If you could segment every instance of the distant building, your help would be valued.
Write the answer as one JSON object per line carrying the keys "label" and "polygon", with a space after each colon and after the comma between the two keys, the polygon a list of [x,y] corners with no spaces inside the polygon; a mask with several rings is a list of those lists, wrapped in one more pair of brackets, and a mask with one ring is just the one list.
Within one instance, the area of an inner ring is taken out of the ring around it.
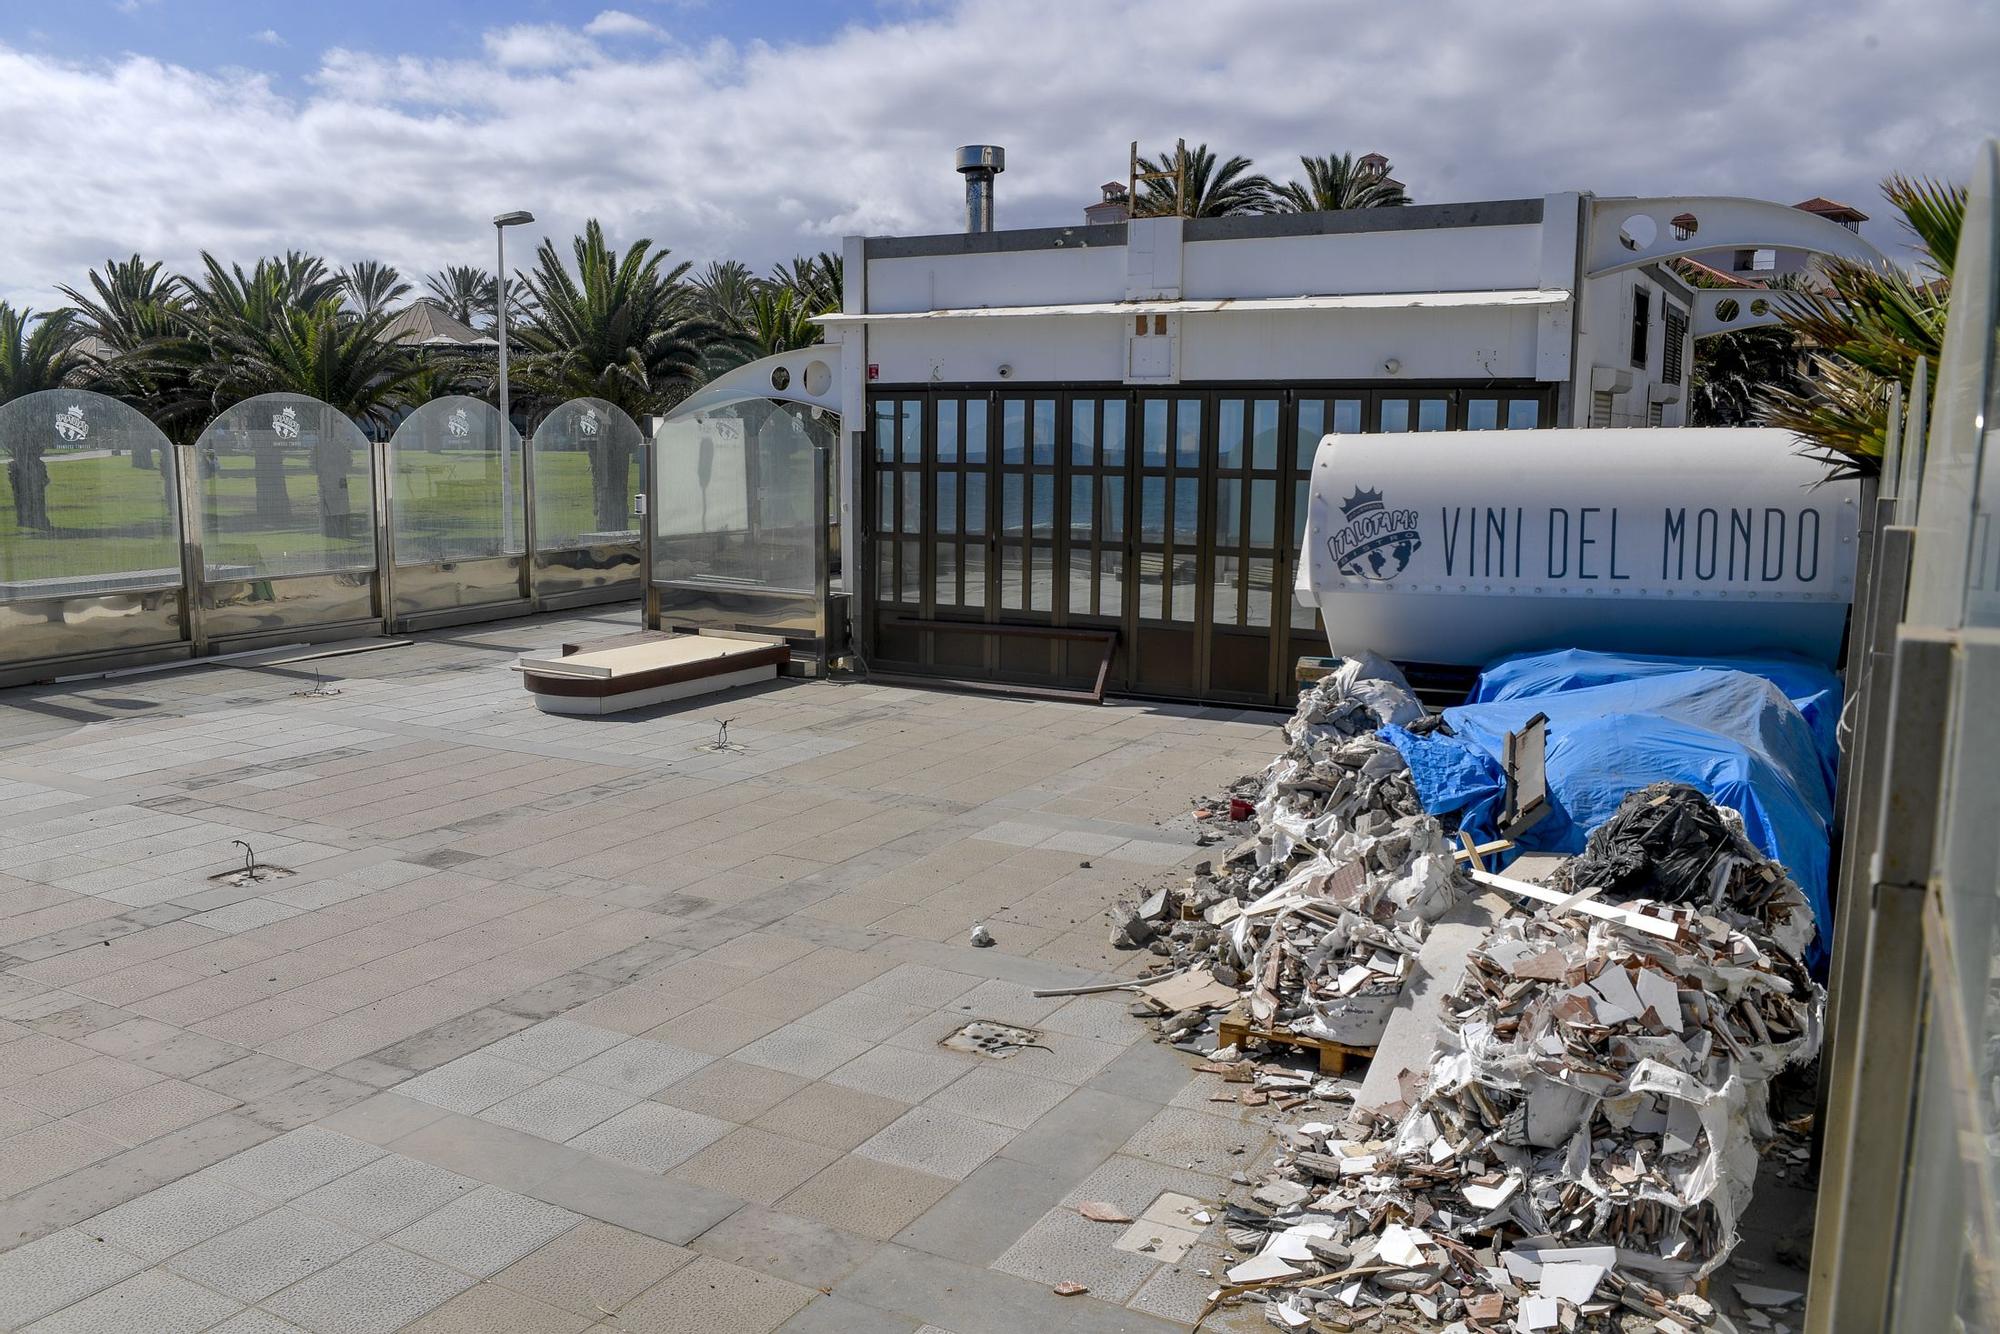
{"label": "distant building", "polygon": [[1119,182],[1106,182],[1101,187],[1102,199],[1084,208],[1084,218],[1086,225],[1121,223],[1130,218],[1130,201],[1126,184]]}
{"label": "distant building", "polygon": [[434,302],[420,298],[396,314],[383,329],[382,341],[417,347],[450,350],[468,350],[497,347],[497,342],[492,336],[480,333],[458,320]]}
{"label": "distant building", "polygon": [[[1703,267],[1719,275],[1734,279],[1748,286],[1764,286],[1773,278],[1805,272],[1811,267],[1812,257],[1803,251],[1773,247],[1736,247],[1725,250],[1704,251],[1692,259]],[[1858,235],[1862,224],[1869,216],[1848,204],[1817,196],[1795,204],[1794,208],[1827,219]],[[1677,233],[1682,219],[1674,219]]]}

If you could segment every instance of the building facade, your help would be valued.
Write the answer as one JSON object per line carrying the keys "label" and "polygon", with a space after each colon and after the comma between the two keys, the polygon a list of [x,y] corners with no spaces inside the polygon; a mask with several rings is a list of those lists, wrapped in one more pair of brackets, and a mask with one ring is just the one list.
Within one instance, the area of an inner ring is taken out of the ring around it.
{"label": "building facade", "polygon": [[1291,699],[1293,662],[1326,643],[1315,614],[1292,597],[1312,456],[1326,432],[1502,431],[1548,426],[1671,426],[1684,424],[1694,337],[1775,318],[1689,287],[1668,270],[1670,260],[1736,243],[1881,258],[1841,224],[1775,204],[1743,199],[1601,199],[1571,192],[1530,199],[1219,219],[1145,218],[1104,225],[846,240],[844,310],[824,318],[835,383],[809,400],[839,411],[841,561],[854,643],[875,670],[1049,687],[1088,685],[1110,640],[1109,690],[1149,696],[1278,706]]}

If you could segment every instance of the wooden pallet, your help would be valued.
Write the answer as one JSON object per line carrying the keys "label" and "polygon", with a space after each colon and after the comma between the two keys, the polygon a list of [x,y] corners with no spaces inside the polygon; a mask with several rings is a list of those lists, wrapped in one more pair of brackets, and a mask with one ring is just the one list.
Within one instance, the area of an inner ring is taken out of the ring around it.
{"label": "wooden pallet", "polygon": [[1219,1026],[1219,1046],[1239,1045],[1253,1039],[1267,1043],[1284,1045],[1316,1052],[1319,1074],[1344,1075],[1349,1058],[1372,1058],[1377,1048],[1350,1046],[1295,1032],[1266,1029],[1255,1026],[1243,1002],[1239,1002],[1222,1015]]}

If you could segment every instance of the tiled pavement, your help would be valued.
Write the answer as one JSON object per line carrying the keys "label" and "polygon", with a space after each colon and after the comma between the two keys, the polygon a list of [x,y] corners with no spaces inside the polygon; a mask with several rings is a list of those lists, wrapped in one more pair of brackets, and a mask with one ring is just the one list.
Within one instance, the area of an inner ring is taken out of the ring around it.
{"label": "tiled pavement", "polygon": [[[1033,988],[1095,980],[1144,962],[1107,949],[1101,910],[1122,890],[1194,856],[1187,804],[1275,751],[1275,716],[1125,704],[1099,708],[804,681],[605,720],[540,715],[508,669],[515,653],[628,625],[621,614],[503,623],[322,664],[339,695],[307,698],[311,669],[200,668],[0,695],[0,1328],[47,1331],[481,1331],[1134,1331],[1185,1328],[1209,1287],[1219,1239],[1151,1223],[1193,1249],[1178,1266],[1072,1208],[1107,1199],[1139,1218],[1168,1191],[1213,1200],[1272,1147],[1249,1114],[1219,1115],[1182,1057],[1154,1044],[1114,997],[1034,998]],[[972,1017],[1035,1026],[1043,1044],[997,1062],[941,1048],[940,1039]],[[211,878],[242,864],[238,839],[292,875],[239,886]],[[998,947],[967,945],[973,923],[987,922]],[[1064,1279],[1088,1284],[1088,1296],[1054,1297]],[[733,749],[709,748],[724,717]]]}

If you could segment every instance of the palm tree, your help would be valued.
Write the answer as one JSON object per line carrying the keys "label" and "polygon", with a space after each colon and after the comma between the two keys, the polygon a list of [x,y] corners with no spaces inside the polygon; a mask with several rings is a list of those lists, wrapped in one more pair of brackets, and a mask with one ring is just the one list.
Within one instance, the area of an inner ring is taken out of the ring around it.
{"label": "palm tree", "polygon": [[444,310],[462,323],[475,328],[481,327],[480,320],[490,320],[497,298],[497,284],[493,273],[474,266],[452,265],[429,277],[425,282],[429,293]]}
{"label": "palm tree", "polygon": [[1821,259],[1819,269],[1824,286],[1780,295],[1780,324],[1809,349],[1806,382],[1798,387],[1776,386],[1765,391],[1760,402],[1764,422],[1793,431],[1840,475],[1868,475],[1879,469],[1884,450],[1892,385],[1909,389],[1919,358],[1938,364],[1949,307],[1950,283],[1967,197],[1965,187],[1897,175],[1884,182],[1883,191],[1915,239],[1926,280],[1914,281],[1900,269],[1843,259]]}
{"label": "palm tree", "polygon": [[[102,270],[89,273],[90,297],[67,285],[58,289],[69,299],[81,332],[105,345],[86,374],[87,386],[134,405],[152,417],[167,405],[186,402],[194,392],[184,368],[161,364],[150,355],[181,332],[186,305],[178,280],[162,274],[162,264],[134,254],[125,260],[106,259]],[[133,468],[153,468],[152,448],[136,441],[130,455]]]}
{"label": "palm tree", "polygon": [[1266,177],[1253,173],[1251,160],[1237,155],[1220,164],[1205,143],[1190,149],[1179,149],[1156,160],[1141,158],[1142,171],[1171,173],[1166,179],[1143,180],[1133,207],[1134,217],[1161,216],[1218,217],[1270,211],[1273,185]]}
{"label": "palm tree", "polygon": [[797,304],[806,316],[836,313],[841,309],[844,286],[844,270],[842,256],[823,251],[813,256],[796,256],[787,263],[776,265],[766,282],[766,286],[787,288],[797,294]]}
{"label": "palm tree", "polygon": [[340,271],[338,276],[346,288],[348,296],[357,312],[365,317],[389,312],[393,304],[413,290],[394,267],[373,260],[364,260],[355,263]]}
{"label": "palm tree", "polygon": [[1402,184],[1389,180],[1390,166],[1385,162],[1358,166],[1352,153],[1319,157],[1301,156],[1300,161],[1306,177],[1273,188],[1272,211],[1283,212],[1329,211],[1359,208],[1403,206],[1410,202]]}
{"label": "palm tree", "polygon": [[[689,265],[665,266],[670,252],[640,238],[620,256],[605,241],[601,225],[593,218],[572,242],[573,274],[550,239],[542,241],[533,271],[520,276],[527,297],[518,336],[523,353],[517,374],[529,391],[557,400],[583,396],[602,398],[637,420],[663,407],[703,373],[708,344],[722,332],[706,318],[696,294],[681,281]],[[617,440],[591,454],[593,502],[598,524],[608,530],[625,526],[627,506],[624,490],[630,464],[630,442]]]}
{"label": "palm tree", "polygon": [[689,278],[687,285],[698,301],[704,317],[721,327],[737,327],[747,316],[758,284],[747,265],[735,260],[715,260]]}
{"label": "palm tree", "polygon": [[[88,369],[88,360],[76,346],[82,335],[70,310],[58,310],[38,317],[31,311],[0,302],[0,404],[35,393],[65,387]],[[45,444],[40,438],[21,436],[11,441],[7,470],[18,528],[44,530],[51,526],[47,507],[48,474],[43,455]]]}
{"label": "palm tree", "polygon": [[813,322],[811,309],[802,301],[797,289],[787,286],[767,285],[753,296],[748,316],[743,322],[741,336],[757,356],[761,357],[811,346],[823,340],[823,326]]}

